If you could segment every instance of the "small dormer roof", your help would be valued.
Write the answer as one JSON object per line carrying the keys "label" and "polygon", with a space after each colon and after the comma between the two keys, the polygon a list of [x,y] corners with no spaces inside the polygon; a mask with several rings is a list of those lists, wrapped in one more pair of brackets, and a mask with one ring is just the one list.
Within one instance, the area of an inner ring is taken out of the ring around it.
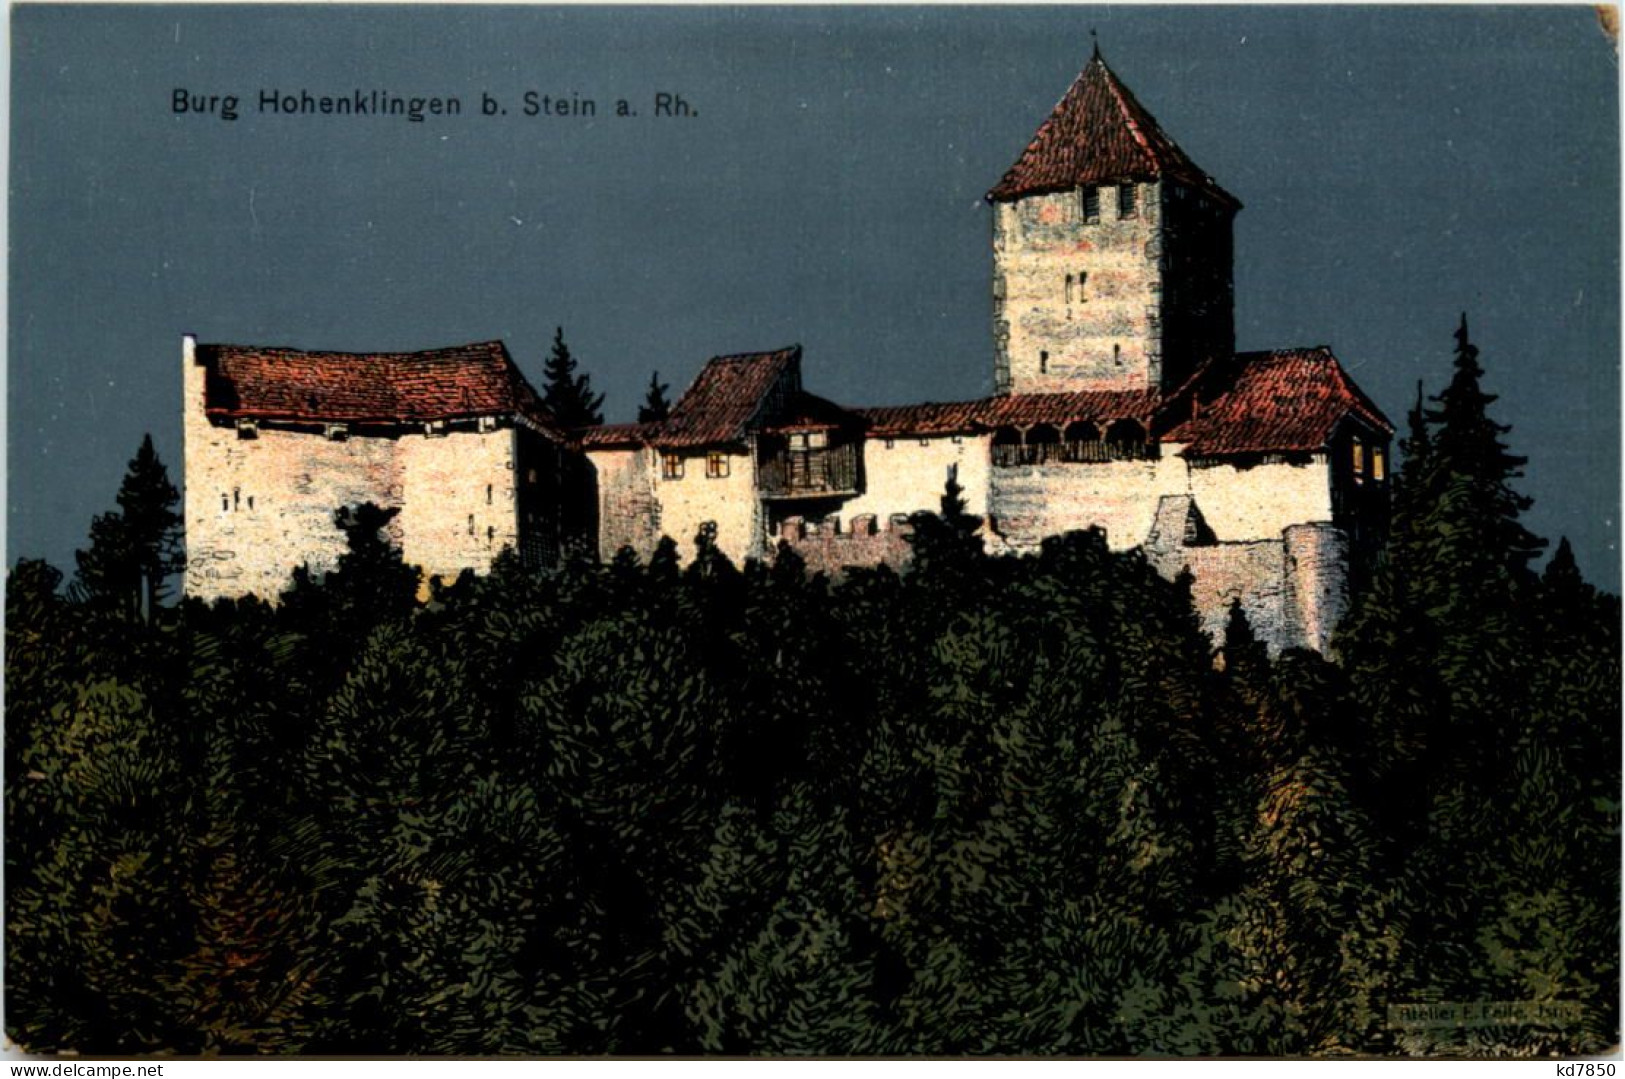
{"label": "small dormer roof", "polygon": [[1035,135],[1020,157],[986,197],[990,202],[1002,202],[1094,184],[1173,179],[1205,192],[1235,209],[1241,205],[1186,155],[1109,68],[1097,51]]}

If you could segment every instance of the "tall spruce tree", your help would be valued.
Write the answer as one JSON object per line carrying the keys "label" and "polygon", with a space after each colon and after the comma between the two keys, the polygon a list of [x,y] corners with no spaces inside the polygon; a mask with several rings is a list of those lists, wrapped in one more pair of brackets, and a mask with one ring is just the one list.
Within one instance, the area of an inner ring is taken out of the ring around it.
{"label": "tall spruce tree", "polygon": [[116,498],[120,510],[97,516],[92,522],[89,547],[76,553],[78,568],[76,591],[91,604],[131,617],[152,621],[159,604],[168,594],[167,579],[185,566],[179,492],[170,479],[148,433],[128,466]]}
{"label": "tall spruce tree", "polygon": [[656,422],[664,420],[669,416],[671,406],[667,396],[669,385],[659,381],[658,370],[651,374],[650,382],[646,395],[645,401],[638,409],[638,423]]}
{"label": "tall spruce tree", "polygon": [[1528,531],[1517,518],[1532,505],[1532,500],[1515,492],[1510,481],[1521,477],[1526,458],[1510,454],[1502,439],[1511,429],[1490,419],[1487,408],[1498,398],[1482,390],[1483,369],[1478,360],[1479,350],[1470,341],[1465,312],[1456,333],[1455,371],[1449,386],[1434,399],[1439,408],[1427,412],[1427,419],[1439,429],[1428,447],[1434,470],[1446,486],[1437,494],[1448,495],[1451,487],[1459,488],[1464,530],[1449,537],[1466,540],[1523,582],[1531,561],[1547,544]]}
{"label": "tall spruce tree", "polygon": [[563,427],[572,428],[601,425],[603,421],[602,411],[603,395],[592,393],[589,375],[577,372],[578,365],[563,337],[562,327],[557,327],[552,352],[545,364],[543,402]]}

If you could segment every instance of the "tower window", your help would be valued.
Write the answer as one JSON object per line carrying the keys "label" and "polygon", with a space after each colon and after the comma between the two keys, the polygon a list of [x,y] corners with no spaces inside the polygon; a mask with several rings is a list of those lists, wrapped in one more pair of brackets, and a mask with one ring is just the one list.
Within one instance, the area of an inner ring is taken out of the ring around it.
{"label": "tower window", "polygon": [[1384,448],[1377,446],[1372,448],[1372,479],[1377,482],[1383,482],[1386,477],[1386,464]]}
{"label": "tower window", "polygon": [[488,505],[493,504],[493,485],[488,484],[486,490],[486,501]]}
{"label": "tower window", "polygon": [[468,534],[472,536],[475,534],[475,518],[472,514],[468,516],[467,523]]}
{"label": "tower window", "polygon": [[1085,223],[1094,223],[1099,221],[1099,192],[1096,186],[1086,186],[1081,189],[1080,198],[1082,216]]}
{"label": "tower window", "polygon": [[1121,365],[1121,349],[1119,344],[1113,343],[1113,360],[1116,365]]}
{"label": "tower window", "polygon": [[1040,350],[1040,373],[1047,373],[1048,369],[1049,352]]}
{"label": "tower window", "polygon": [[1365,462],[1363,445],[1360,441],[1356,440],[1351,443],[1351,463],[1355,480],[1360,483],[1364,478]]}
{"label": "tower window", "polygon": [[1121,220],[1137,217],[1137,188],[1135,184],[1127,183],[1118,185],[1118,215]]}
{"label": "tower window", "polygon": [[1073,303],[1073,286],[1074,282],[1073,275],[1067,274],[1065,278],[1065,302],[1069,305]]}

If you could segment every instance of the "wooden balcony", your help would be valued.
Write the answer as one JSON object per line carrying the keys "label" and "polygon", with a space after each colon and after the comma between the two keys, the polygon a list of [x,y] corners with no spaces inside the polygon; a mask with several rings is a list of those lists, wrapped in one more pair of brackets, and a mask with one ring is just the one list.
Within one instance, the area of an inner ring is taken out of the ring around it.
{"label": "wooden balcony", "polygon": [[803,450],[783,450],[765,455],[760,462],[758,473],[759,490],[766,497],[777,499],[813,498],[855,495],[859,493],[859,467],[857,446],[854,442],[824,448]]}

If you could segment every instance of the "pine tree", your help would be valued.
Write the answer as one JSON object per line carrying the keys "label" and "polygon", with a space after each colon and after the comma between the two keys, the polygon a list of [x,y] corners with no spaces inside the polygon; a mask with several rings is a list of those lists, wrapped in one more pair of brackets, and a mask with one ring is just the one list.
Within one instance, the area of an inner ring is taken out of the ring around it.
{"label": "pine tree", "polygon": [[167,595],[166,580],[184,567],[183,520],[178,510],[180,496],[156,452],[148,433],[130,464],[117,498],[136,557],[136,569],[140,575],[146,619],[151,622],[158,603]]}
{"label": "pine tree", "polygon": [[560,425],[569,428],[595,426],[603,423],[602,411],[603,395],[592,393],[589,375],[577,373],[578,365],[563,337],[562,327],[557,327],[552,352],[545,365],[543,401]]}
{"label": "pine tree", "polygon": [[668,418],[671,406],[667,397],[668,385],[659,381],[658,370],[652,373],[644,404],[638,409],[638,423],[658,422]]}
{"label": "pine tree", "polygon": [[1525,529],[1517,518],[1532,505],[1532,500],[1513,491],[1510,481],[1521,477],[1526,458],[1509,454],[1502,438],[1511,428],[1491,420],[1487,409],[1497,398],[1480,388],[1484,371],[1478,360],[1479,350],[1470,342],[1465,312],[1456,333],[1455,373],[1449,386],[1434,399],[1439,407],[1427,413],[1427,419],[1439,428],[1428,449],[1433,473],[1446,485],[1461,485],[1471,543],[1489,542],[1489,553],[1513,575],[1521,577],[1546,543]]}
{"label": "pine tree", "polygon": [[129,465],[116,497],[120,510],[96,516],[92,522],[89,548],[75,552],[78,571],[74,592],[90,604],[130,618],[152,620],[159,603],[167,594],[167,579],[184,567],[182,518],[178,510],[180,496],[157,455],[149,433]]}

